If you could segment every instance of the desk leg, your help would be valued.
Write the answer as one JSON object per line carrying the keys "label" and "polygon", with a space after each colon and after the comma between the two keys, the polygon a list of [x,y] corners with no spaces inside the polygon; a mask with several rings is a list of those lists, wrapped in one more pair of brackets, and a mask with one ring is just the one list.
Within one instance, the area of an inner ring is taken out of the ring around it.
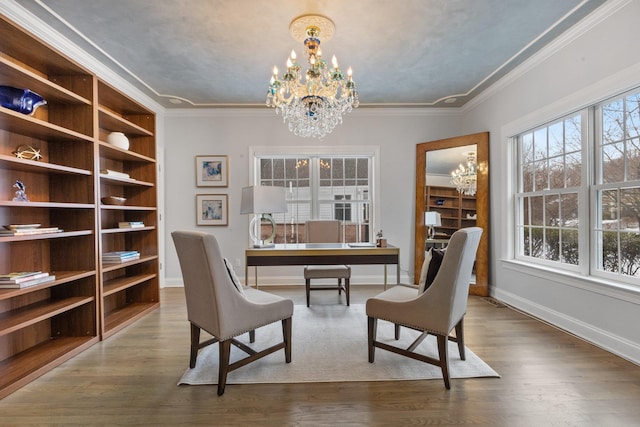
{"label": "desk leg", "polygon": [[259,288],[258,283],[258,276],[257,272],[258,274],[257,266],[254,266],[255,282],[255,286],[257,290]]}
{"label": "desk leg", "polygon": [[400,285],[400,260],[398,256],[398,263],[396,264],[397,274],[397,280],[396,284]]}
{"label": "desk leg", "polygon": [[387,288],[387,264],[384,264],[384,290],[388,289]]}
{"label": "desk leg", "polygon": [[248,270],[248,265],[245,258],[245,286],[249,287]]}

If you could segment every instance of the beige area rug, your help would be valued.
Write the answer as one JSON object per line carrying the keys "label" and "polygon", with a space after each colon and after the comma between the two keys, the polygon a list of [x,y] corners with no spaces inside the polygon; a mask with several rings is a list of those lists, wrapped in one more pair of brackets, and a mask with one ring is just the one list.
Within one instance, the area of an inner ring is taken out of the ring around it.
{"label": "beige area rug", "polygon": [[[364,305],[313,305],[308,308],[302,304],[294,307],[292,342],[292,363],[285,364],[283,349],[228,374],[227,384],[375,381],[434,379],[443,379],[440,368],[376,348],[375,364],[368,363],[367,346],[367,319]],[[207,384],[217,384],[218,366],[218,345],[214,344],[200,351],[195,368],[186,370],[178,384],[198,385]],[[449,341],[450,374],[451,378],[499,377],[498,373],[467,348],[465,361],[460,360],[456,344]],[[402,327],[400,341],[393,340],[393,324],[378,320],[377,340],[407,348],[419,333]],[[258,351],[271,346],[282,339],[281,322],[277,323],[256,330],[256,343],[250,345]],[[430,336],[418,348],[419,353],[437,357],[436,337]],[[244,357],[245,353],[232,346],[231,362]],[[248,333],[238,339],[249,345]]]}

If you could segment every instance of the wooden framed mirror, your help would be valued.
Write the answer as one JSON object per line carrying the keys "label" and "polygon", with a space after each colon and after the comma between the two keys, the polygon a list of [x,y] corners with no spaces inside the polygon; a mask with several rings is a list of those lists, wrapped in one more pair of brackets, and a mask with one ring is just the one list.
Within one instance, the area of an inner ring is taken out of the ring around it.
{"label": "wooden framed mirror", "polygon": [[[480,133],[417,144],[416,149],[415,249],[414,256],[414,281],[419,280],[425,252],[430,246],[445,246],[450,235],[459,228],[477,226],[482,228],[483,232],[477,253],[474,275],[469,291],[470,295],[488,296],[489,249],[488,242],[490,236],[489,223],[489,132]],[[470,156],[475,156],[476,182],[474,195],[473,190],[459,191],[451,182],[451,172],[457,169],[460,164],[466,167]],[[425,212],[438,212],[440,219],[440,225],[432,226],[425,225]]]}

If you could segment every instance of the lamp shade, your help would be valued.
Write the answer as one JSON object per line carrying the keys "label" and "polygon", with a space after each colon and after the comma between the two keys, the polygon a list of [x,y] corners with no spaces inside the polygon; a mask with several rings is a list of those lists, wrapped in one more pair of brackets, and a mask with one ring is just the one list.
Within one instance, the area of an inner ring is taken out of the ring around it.
{"label": "lamp shade", "polygon": [[280,213],[287,212],[287,205],[284,187],[264,186],[251,186],[242,189],[241,204],[240,214],[247,214]]}
{"label": "lamp shade", "polygon": [[427,211],[429,212],[425,212],[425,225],[430,226],[441,226],[441,216],[439,212],[431,211]]}

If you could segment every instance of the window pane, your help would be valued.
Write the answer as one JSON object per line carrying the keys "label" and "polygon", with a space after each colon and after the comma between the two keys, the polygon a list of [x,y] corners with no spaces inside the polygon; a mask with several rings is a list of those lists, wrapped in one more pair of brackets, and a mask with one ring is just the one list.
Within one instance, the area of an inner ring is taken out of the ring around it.
{"label": "window pane", "polygon": [[549,160],[549,188],[554,189],[565,188],[564,157],[555,157],[550,159]]}
{"label": "window pane", "polygon": [[578,230],[576,229],[564,229],[561,234],[562,238],[562,261],[568,264],[578,265],[579,261],[579,248],[578,243],[579,239]]}
{"label": "window pane", "polygon": [[538,130],[534,132],[534,159],[539,160],[548,157],[547,144],[547,128],[543,128]]}
{"label": "window pane", "polygon": [[545,258],[548,260],[556,261],[560,261],[560,248],[559,233],[559,229],[555,228],[545,228],[546,245]]}
{"label": "window pane", "polygon": [[602,107],[602,135],[603,143],[608,143],[620,141],[624,138],[623,100],[617,100]]}
{"label": "window pane", "polygon": [[331,166],[331,177],[334,179],[343,179],[344,177],[344,163],[343,159],[332,159]]}
{"label": "window pane", "polygon": [[618,273],[619,262],[618,261],[618,242],[617,240],[618,234],[614,232],[602,232],[602,243],[601,266],[602,270],[610,272]]}
{"label": "window pane", "polygon": [[626,275],[640,277],[640,235],[636,232],[630,233],[621,233],[620,238],[620,251],[621,255],[620,264],[620,273]]}
{"label": "window pane", "polygon": [[548,146],[548,154],[550,157],[557,156],[563,154],[564,150],[563,122],[559,122],[554,124],[549,127]]}
{"label": "window pane", "polygon": [[521,158],[523,163],[529,163],[533,161],[533,133],[526,133],[521,138]]}
{"label": "window pane", "polygon": [[563,194],[560,199],[561,203],[561,226],[568,228],[578,228],[579,223],[578,212],[578,195],[574,193],[569,194]]}
{"label": "window pane", "polygon": [[272,178],[272,160],[270,159],[261,159],[260,162],[260,176],[263,180]]}
{"label": "window pane", "polygon": [[523,216],[522,221],[523,219],[523,225],[530,225],[530,204],[531,202],[529,197],[524,197],[523,200],[523,207],[522,205],[523,212]]}
{"label": "window pane", "polygon": [[631,95],[626,98],[626,137],[631,138],[636,137],[640,135],[640,93]]}
{"label": "window pane", "polygon": [[549,195],[544,198],[545,200],[545,224],[549,226],[558,226],[560,221],[560,199],[559,195]]}
{"label": "window pane", "polygon": [[606,190],[601,192],[601,220],[600,229],[617,229],[618,217],[618,190]]}
{"label": "window pane", "polygon": [[522,166],[522,191],[529,192],[533,191],[534,163],[527,163]]}
{"label": "window pane", "polygon": [[624,142],[606,145],[602,147],[602,159],[603,181],[605,183],[620,182],[624,182]]}
{"label": "window pane", "polygon": [[273,178],[276,179],[284,180],[285,175],[284,174],[284,159],[274,159],[273,162]]}
{"label": "window pane", "polygon": [[582,122],[580,114],[566,120],[565,121],[565,152],[567,153],[580,152],[582,149]]}
{"label": "window pane", "polygon": [[635,138],[627,142],[626,157],[627,167],[626,165],[627,175],[627,181],[640,180],[640,138]]}
{"label": "window pane", "polygon": [[544,209],[545,205],[543,196],[530,197],[531,203],[530,207],[531,211],[531,224],[540,226],[544,225]]}
{"label": "window pane", "polygon": [[548,189],[548,177],[547,160],[542,160],[544,161],[539,161],[534,163],[535,182],[535,191],[539,191],[541,190]]}
{"label": "window pane", "polygon": [[582,164],[582,160],[581,152],[580,151],[569,154],[565,157],[566,165],[565,174],[566,172],[566,188],[579,187],[581,184]]}
{"label": "window pane", "polygon": [[622,189],[620,192],[621,223],[620,228],[629,231],[633,230],[637,232],[640,231],[639,225],[640,217],[640,187],[630,188]]}

